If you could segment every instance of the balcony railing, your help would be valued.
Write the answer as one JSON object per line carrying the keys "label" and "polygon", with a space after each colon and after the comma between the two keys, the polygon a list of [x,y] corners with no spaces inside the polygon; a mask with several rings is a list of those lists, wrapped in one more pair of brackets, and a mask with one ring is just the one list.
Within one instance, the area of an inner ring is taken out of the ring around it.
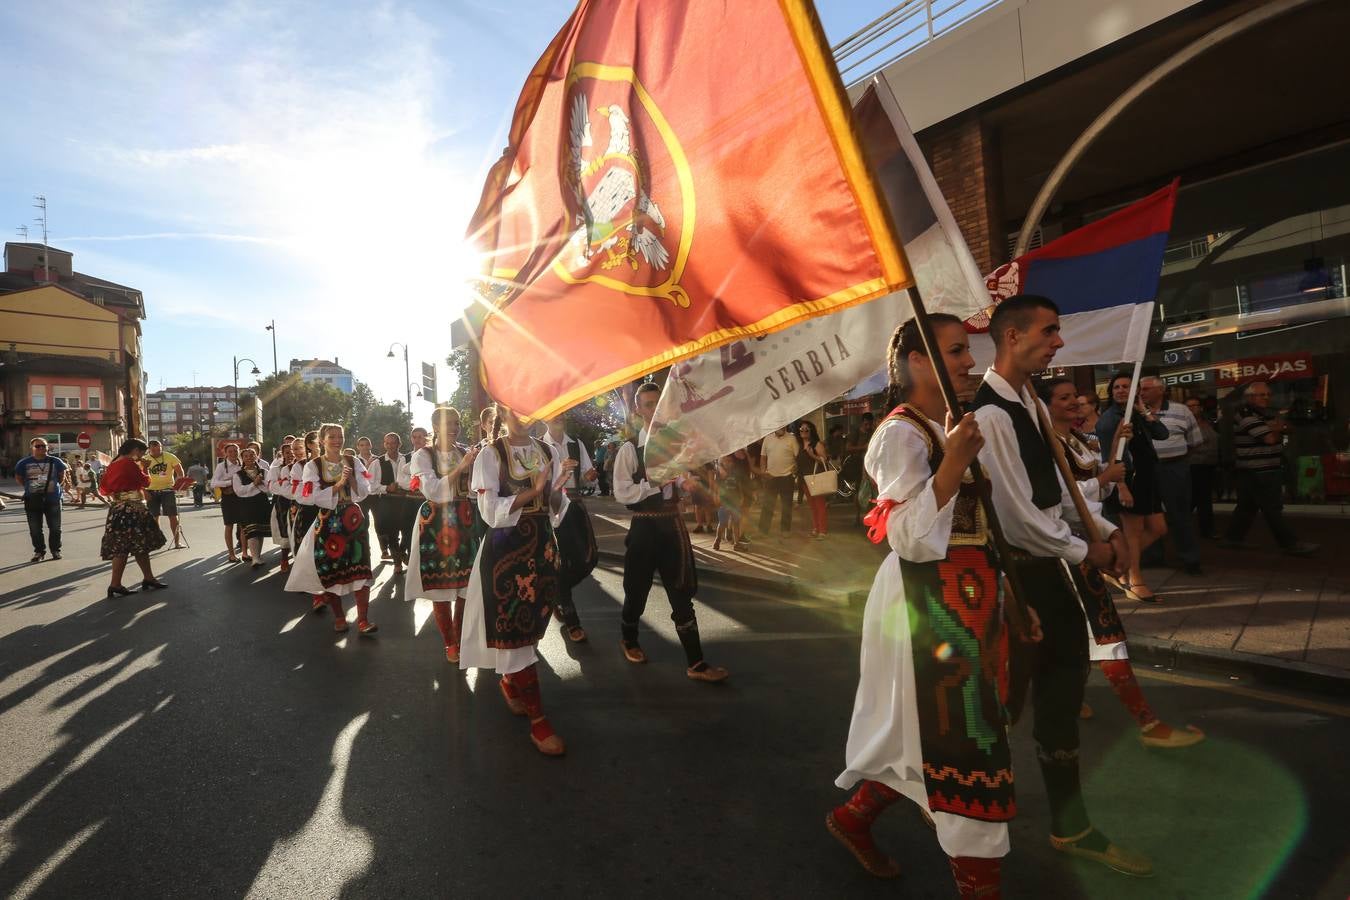
{"label": "balcony railing", "polygon": [[1002,2],[1002,0],[907,0],[867,25],[832,48],[843,81],[849,86],[865,80],[906,55],[928,44]]}

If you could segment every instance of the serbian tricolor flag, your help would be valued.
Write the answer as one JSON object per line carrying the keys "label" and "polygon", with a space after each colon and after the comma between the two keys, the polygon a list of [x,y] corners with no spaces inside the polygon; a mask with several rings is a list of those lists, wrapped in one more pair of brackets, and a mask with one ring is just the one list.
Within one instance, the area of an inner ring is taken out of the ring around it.
{"label": "serbian tricolor flag", "polygon": [[551,416],[600,393],[709,349],[769,333],[909,286],[912,281],[850,123],[848,102],[811,4],[805,0],[737,0],[733,2],[672,2],[668,0],[583,0],[534,67],[517,104],[505,153],[491,171],[468,235],[484,258],[477,302],[487,310],[478,332],[482,377],[489,394],[531,419]]}
{"label": "serbian tricolor flag", "polygon": [[[1005,298],[1019,293],[1045,295],[1061,308],[1061,333],[1066,345],[1055,355],[1055,366],[1096,365],[1139,360],[1145,352],[1178,185],[1175,179],[1169,186],[1098,221],[1075,230],[996,269],[985,281],[993,302],[979,314],[966,321],[967,330],[977,333],[987,332],[991,311]],[[976,362],[987,367],[993,360],[992,340],[971,341]]]}

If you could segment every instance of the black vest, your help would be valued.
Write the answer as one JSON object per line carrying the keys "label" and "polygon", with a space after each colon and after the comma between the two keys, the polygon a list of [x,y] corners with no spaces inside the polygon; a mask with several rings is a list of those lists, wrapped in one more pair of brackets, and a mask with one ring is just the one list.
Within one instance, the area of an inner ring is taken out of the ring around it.
{"label": "black vest", "polygon": [[395,475],[392,463],[387,457],[387,455],[381,455],[378,459],[380,466],[380,484],[387,487],[395,482]]}
{"label": "black vest", "polygon": [[1057,475],[1055,463],[1050,449],[1024,405],[1019,401],[1011,401],[1004,398],[987,382],[982,383],[975,396],[973,408],[978,409],[989,404],[1001,409],[1009,415],[1013,424],[1019,447],[1019,452],[1032,487],[1032,501],[1035,506],[1044,510],[1061,505],[1062,491]]}
{"label": "black vest", "polygon": [[[627,504],[628,509],[639,512],[646,512],[661,511],[674,502],[665,500],[663,491],[647,497],[635,504]],[[636,439],[631,439],[627,442],[632,445],[635,451],[637,459],[637,466],[633,474],[633,484],[640,484],[647,479],[645,467],[645,448],[638,446]]]}

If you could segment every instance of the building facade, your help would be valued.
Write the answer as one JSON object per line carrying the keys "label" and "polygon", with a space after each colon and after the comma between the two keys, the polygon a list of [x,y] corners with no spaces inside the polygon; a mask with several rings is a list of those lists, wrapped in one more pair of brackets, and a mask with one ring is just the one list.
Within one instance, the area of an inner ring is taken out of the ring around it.
{"label": "building facade", "polygon": [[113,453],[123,439],[145,435],[144,376],[140,321],[145,317],[143,297],[138,290],[74,271],[72,253],[29,243],[5,243],[4,272],[0,274],[0,454],[12,461],[25,455],[31,438],[43,435],[58,453],[76,452],[81,433],[90,436],[89,452]]}
{"label": "building facade", "polygon": [[179,434],[226,433],[235,426],[238,417],[232,386],[185,386],[166,388],[146,395],[147,435],[167,443]]}
{"label": "building facade", "polygon": [[293,374],[299,374],[303,382],[327,384],[350,396],[354,389],[353,371],[340,366],[336,357],[333,361],[321,359],[311,359],[307,360],[291,359],[288,371]]}

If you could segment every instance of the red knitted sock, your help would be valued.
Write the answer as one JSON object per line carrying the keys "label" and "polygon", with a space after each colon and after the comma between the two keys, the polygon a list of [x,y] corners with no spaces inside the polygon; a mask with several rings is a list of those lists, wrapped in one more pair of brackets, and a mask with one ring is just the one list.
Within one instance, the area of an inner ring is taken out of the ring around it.
{"label": "red knitted sock", "polygon": [[994,859],[970,857],[949,857],[949,861],[960,899],[965,900],[1001,900],[1001,859]]}
{"label": "red knitted sock", "polygon": [[1101,661],[1100,666],[1119,699],[1141,728],[1158,720],[1145,699],[1128,659]]}

